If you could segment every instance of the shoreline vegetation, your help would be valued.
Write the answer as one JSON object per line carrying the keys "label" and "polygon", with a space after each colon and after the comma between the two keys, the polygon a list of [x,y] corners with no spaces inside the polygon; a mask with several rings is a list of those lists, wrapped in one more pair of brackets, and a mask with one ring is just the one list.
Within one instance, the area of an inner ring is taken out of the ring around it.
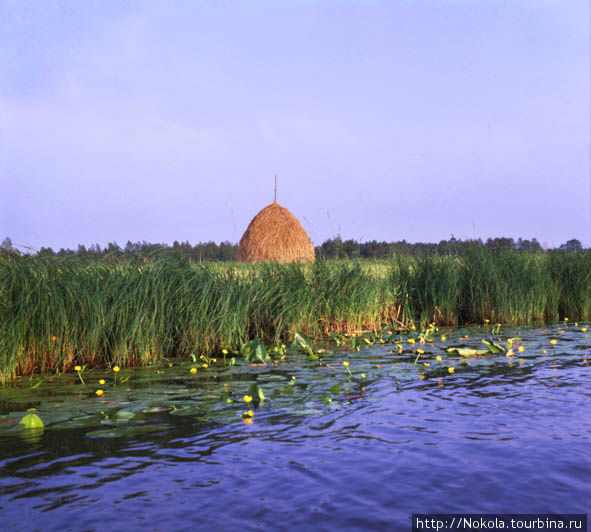
{"label": "shoreline vegetation", "polygon": [[25,374],[73,371],[74,367],[135,366],[154,364],[170,357],[220,356],[225,349],[238,354],[243,346],[252,340],[274,345],[290,342],[298,332],[317,339],[333,333],[357,333],[361,331],[408,330],[433,324],[451,326],[482,322],[520,324],[564,319],[584,321],[591,320],[591,250],[554,250],[544,253],[509,250],[493,250],[480,246],[465,249],[461,255],[398,256],[389,260],[333,260],[304,264],[211,262],[197,263],[178,256],[151,260],[115,263],[105,259],[81,258],[77,256],[30,256],[11,253],[0,254],[0,384]]}

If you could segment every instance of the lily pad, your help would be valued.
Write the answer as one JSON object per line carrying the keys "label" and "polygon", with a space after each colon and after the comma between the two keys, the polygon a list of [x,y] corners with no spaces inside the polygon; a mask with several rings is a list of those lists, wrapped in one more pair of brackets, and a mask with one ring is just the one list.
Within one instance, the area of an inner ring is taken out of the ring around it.
{"label": "lily pad", "polygon": [[35,414],[28,414],[21,419],[20,424],[24,426],[25,429],[35,429],[44,428],[43,422],[39,416]]}
{"label": "lily pad", "polygon": [[491,351],[487,350],[479,350],[471,348],[462,348],[450,347],[445,350],[447,354],[456,353],[462,356],[472,356],[488,354]]}

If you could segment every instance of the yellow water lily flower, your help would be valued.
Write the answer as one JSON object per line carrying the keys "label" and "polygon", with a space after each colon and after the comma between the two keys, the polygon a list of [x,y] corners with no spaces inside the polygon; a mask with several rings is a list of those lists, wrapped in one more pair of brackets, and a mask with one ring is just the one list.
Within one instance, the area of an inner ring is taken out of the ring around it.
{"label": "yellow water lily flower", "polygon": [[453,367],[448,367],[448,372],[451,374],[455,372],[455,368]]}
{"label": "yellow water lily flower", "polygon": [[81,371],[82,369],[82,367],[78,365],[77,364],[74,368],[75,371]]}
{"label": "yellow water lily flower", "polygon": [[95,392],[98,397],[102,397],[104,395],[104,391],[101,389],[97,389],[99,390],[95,390],[97,391]]}
{"label": "yellow water lily flower", "polygon": [[364,379],[366,376],[363,372],[361,375],[361,379],[362,377]]}
{"label": "yellow water lily flower", "polygon": [[441,363],[442,357],[438,355],[437,357],[436,355],[436,359],[439,363],[440,361]]}
{"label": "yellow water lily flower", "polygon": [[193,367],[190,369],[190,373],[195,374],[196,374],[198,370],[196,369],[198,368]]}
{"label": "yellow water lily flower", "polygon": [[105,380],[104,379],[100,379],[99,382],[99,384],[103,385],[105,384]]}
{"label": "yellow water lily flower", "polygon": [[441,338],[441,339],[444,343],[446,340],[446,335],[442,335]]}
{"label": "yellow water lily flower", "polygon": [[519,352],[524,352],[524,346],[519,346],[518,349]]}
{"label": "yellow water lily flower", "polygon": [[251,397],[253,396],[248,395],[244,395],[243,399],[247,404],[251,402],[253,398]]}
{"label": "yellow water lily flower", "polygon": [[581,328],[582,333],[583,332],[587,332],[587,328],[586,327],[582,327],[584,328]]}
{"label": "yellow water lily flower", "polygon": [[112,371],[117,373],[118,372],[120,371],[120,367],[116,365],[116,367],[115,365],[112,369]]}
{"label": "yellow water lily flower", "polygon": [[417,353],[422,355],[423,353],[424,355],[424,350],[420,349],[417,349]]}
{"label": "yellow water lily flower", "polygon": [[227,349],[223,349],[222,352],[225,356],[226,355],[228,354],[228,350]]}
{"label": "yellow water lily flower", "polygon": [[556,339],[553,339],[549,342],[553,345],[556,345],[557,344],[557,340]]}
{"label": "yellow water lily flower", "polygon": [[348,361],[344,361],[343,360],[342,365],[346,367],[349,366],[349,362]]}
{"label": "yellow water lily flower", "polygon": [[409,338],[411,339],[408,339],[408,343],[413,344],[415,343],[415,340],[413,338]]}
{"label": "yellow water lily flower", "polygon": [[207,363],[203,363],[202,366],[202,368],[207,368],[209,367]]}
{"label": "yellow water lily flower", "polygon": [[541,352],[542,354],[546,354],[546,350],[544,349],[542,349]]}

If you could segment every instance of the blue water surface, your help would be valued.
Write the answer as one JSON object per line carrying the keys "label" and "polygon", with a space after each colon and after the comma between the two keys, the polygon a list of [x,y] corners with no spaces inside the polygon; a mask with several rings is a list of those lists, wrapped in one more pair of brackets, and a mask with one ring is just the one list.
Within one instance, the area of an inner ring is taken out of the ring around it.
{"label": "blue water surface", "polygon": [[[410,530],[411,513],[589,513],[591,497],[591,405],[590,338],[575,327],[556,325],[503,331],[500,340],[519,335],[514,358],[504,354],[454,358],[442,350],[448,344],[482,348],[481,339],[489,335],[488,327],[448,332],[446,341],[412,345],[405,341],[402,354],[391,344],[377,344],[357,352],[327,353],[319,363],[293,353],[277,365],[200,368],[196,377],[184,367],[130,371],[127,382],[106,386],[105,398],[94,396],[93,372],[86,372],[86,387],[70,377],[37,387],[4,388],[0,408],[0,531],[71,531],[319,530]],[[256,381],[267,398],[256,410],[252,424],[240,418],[246,406],[241,398]],[[44,432],[19,430],[16,422],[33,406],[45,422]],[[348,360],[352,378],[341,361]],[[426,352],[416,359],[419,347]]]}

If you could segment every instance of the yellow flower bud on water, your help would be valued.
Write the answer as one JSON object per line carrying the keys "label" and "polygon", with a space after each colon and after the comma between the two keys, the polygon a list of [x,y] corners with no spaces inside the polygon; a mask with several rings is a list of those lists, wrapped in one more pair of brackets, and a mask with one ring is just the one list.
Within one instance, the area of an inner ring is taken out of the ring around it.
{"label": "yellow flower bud on water", "polygon": [[553,345],[556,345],[557,341],[556,339],[553,339],[549,342]]}
{"label": "yellow flower bud on water", "polygon": [[446,340],[446,335],[442,335],[441,338],[441,339],[444,343]]}
{"label": "yellow flower bud on water", "polygon": [[247,404],[251,402],[252,400],[252,396],[246,395],[245,394],[243,398],[244,400]]}
{"label": "yellow flower bud on water", "polygon": [[99,384],[103,385],[105,384],[105,380],[104,379],[100,379],[99,382]]}
{"label": "yellow flower bud on water", "polygon": [[74,367],[75,371],[81,371],[82,369],[82,367],[78,365],[77,365]]}
{"label": "yellow flower bud on water", "polygon": [[519,346],[518,349],[519,352],[524,352],[524,346]]}
{"label": "yellow flower bud on water", "polygon": [[411,339],[408,339],[408,343],[413,344],[415,343],[415,340],[413,338],[409,338]]}
{"label": "yellow flower bud on water", "polygon": [[436,360],[439,362],[441,362],[442,358],[441,356],[436,356]]}
{"label": "yellow flower bud on water", "polygon": [[97,391],[95,392],[98,397],[102,397],[104,395],[104,391],[101,389],[97,389],[99,390],[95,390]]}
{"label": "yellow flower bud on water", "polygon": [[348,361],[344,361],[343,360],[342,365],[346,367],[349,366],[349,362]]}
{"label": "yellow flower bud on water", "polygon": [[195,374],[196,374],[198,370],[196,369],[198,368],[193,367],[190,369],[190,373]]}
{"label": "yellow flower bud on water", "polygon": [[448,367],[448,371],[451,375],[452,374],[455,372],[455,368],[453,367]]}
{"label": "yellow flower bud on water", "polygon": [[225,356],[226,355],[228,354],[228,350],[227,349],[223,349],[222,352]]}
{"label": "yellow flower bud on water", "polygon": [[207,368],[209,367],[207,363],[203,363],[202,366],[202,368]]}
{"label": "yellow flower bud on water", "polygon": [[116,367],[115,365],[112,369],[112,371],[117,373],[118,372],[120,371],[120,367],[116,365]]}

